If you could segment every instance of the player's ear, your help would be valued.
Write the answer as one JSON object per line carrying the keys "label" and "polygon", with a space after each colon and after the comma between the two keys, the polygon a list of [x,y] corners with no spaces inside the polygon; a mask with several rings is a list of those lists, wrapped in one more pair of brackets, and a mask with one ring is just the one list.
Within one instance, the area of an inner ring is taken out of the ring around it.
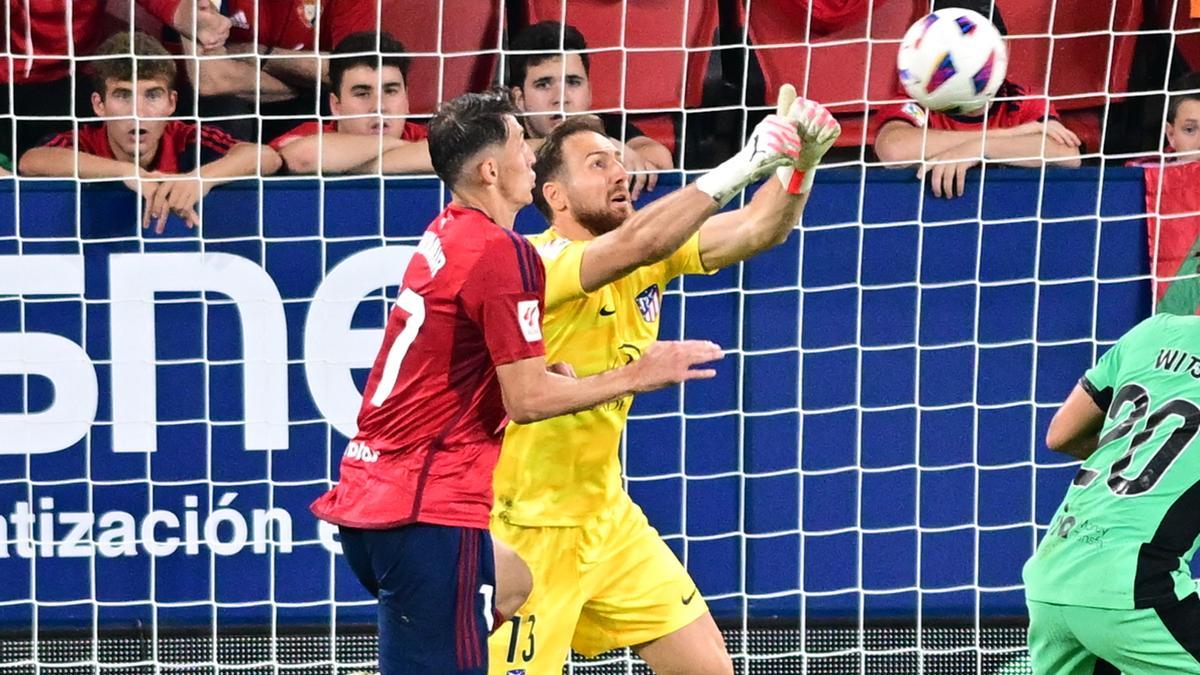
{"label": "player's ear", "polygon": [[1175,129],[1173,124],[1169,122],[1166,123],[1165,133],[1168,144],[1173,147],[1175,146]]}
{"label": "player's ear", "polygon": [[93,110],[98,117],[105,117],[105,108],[104,99],[101,93],[93,91],[91,95],[91,101]]}
{"label": "player's ear", "polygon": [[513,86],[511,89],[511,93],[514,104],[520,111],[525,112],[525,103],[524,99],[523,88],[519,86]]}
{"label": "player's ear", "polygon": [[554,212],[566,210],[567,206],[567,201],[565,191],[560,183],[553,181],[548,181],[542,185],[542,195],[546,202]]}
{"label": "player's ear", "polygon": [[340,99],[336,93],[331,91],[329,94],[329,102],[331,113],[336,116],[341,115],[341,110]]}
{"label": "player's ear", "polygon": [[498,181],[499,175],[499,166],[496,158],[493,153],[486,153],[482,158],[476,169],[479,182],[485,186],[495,185]]}
{"label": "player's ear", "polygon": [[178,92],[173,88],[168,88],[169,94],[168,98],[169,102],[169,109],[167,112],[167,116],[171,116],[176,112],[178,99]]}

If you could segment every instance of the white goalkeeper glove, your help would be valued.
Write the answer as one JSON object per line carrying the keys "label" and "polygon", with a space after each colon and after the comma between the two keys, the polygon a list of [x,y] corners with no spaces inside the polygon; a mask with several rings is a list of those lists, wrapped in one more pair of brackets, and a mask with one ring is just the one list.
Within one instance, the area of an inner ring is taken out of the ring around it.
{"label": "white goalkeeper glove", "polygon": [[778,115],[768,115],[755,128],[745,146],[731,158],[698,178],[695,183],[697,188],[711,196],[722,207],[749,184],[782,167],[790,167],[800,160],[801,142],[795,123]]}
{"label": "white goalkeeper glove", "polygon": [[793,85],[786,84],[781,87],[777,103],[777,114],[793,123],[801,140],[802,146],[798,160],[791,165],[777,169],[776,175],[791,195],[807,192],[811,189],[817,165],[841,133],[840,125],[828,110],[818,103],[804,98],[797,98]]}

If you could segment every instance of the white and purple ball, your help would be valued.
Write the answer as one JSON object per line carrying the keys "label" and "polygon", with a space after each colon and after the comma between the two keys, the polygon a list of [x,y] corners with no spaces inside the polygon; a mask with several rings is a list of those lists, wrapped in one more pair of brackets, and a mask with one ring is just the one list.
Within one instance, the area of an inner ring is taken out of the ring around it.
{"label": "white and purple ball", "polygon": [[897,66],[900,81],[909,96],[929,109],[953,114],[972,113],[986,106],[1004,81],[1007,64],[1007,52],[1003,37],[987,18],[971,10],[959,8],[945,8],[932,13],[915,22],[905,34],[899,47]]}

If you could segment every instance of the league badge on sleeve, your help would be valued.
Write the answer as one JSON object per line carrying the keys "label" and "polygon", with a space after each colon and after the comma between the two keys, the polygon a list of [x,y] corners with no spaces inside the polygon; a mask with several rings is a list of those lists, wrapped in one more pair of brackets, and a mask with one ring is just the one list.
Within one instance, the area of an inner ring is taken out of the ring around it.
{"label": "league badge on sleeve", "polygon": [[912,102],[906,102],[902,107],[902,112],[909,117],[914,124],[919,127],[924,127],[927,122],[927,113],[919,104]]}
{"label": "league badge on sleeve", "polygon": [[645,322],[652,323],[658,320],[661,312],[662,297],[660,289],[657,284],[648,287],[641,292],[636,296],[635,301],[641,315]]}
{"label": "league badge on sleeve", "polygon": [[540,311],[537,300],[526,300],[517,302],[516,310],[518,322],[523,335],[527,342],[536,342],[542,339]]}

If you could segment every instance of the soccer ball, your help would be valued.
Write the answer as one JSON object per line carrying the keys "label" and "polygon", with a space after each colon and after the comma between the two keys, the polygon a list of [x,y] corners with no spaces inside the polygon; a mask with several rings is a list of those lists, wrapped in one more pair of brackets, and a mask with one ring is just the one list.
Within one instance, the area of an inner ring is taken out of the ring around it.
{"label": "soccer ball", "polygon": [[959,8],[947,8],[933,12],[914,23],[905,34],[899,48],[897,63],[899,79],[909,96],[929,109],[953,114],[972,113],[987,105],[1004,81],[1007,63],[1007,52],[1003,38],[987,18],[971,10]]}

